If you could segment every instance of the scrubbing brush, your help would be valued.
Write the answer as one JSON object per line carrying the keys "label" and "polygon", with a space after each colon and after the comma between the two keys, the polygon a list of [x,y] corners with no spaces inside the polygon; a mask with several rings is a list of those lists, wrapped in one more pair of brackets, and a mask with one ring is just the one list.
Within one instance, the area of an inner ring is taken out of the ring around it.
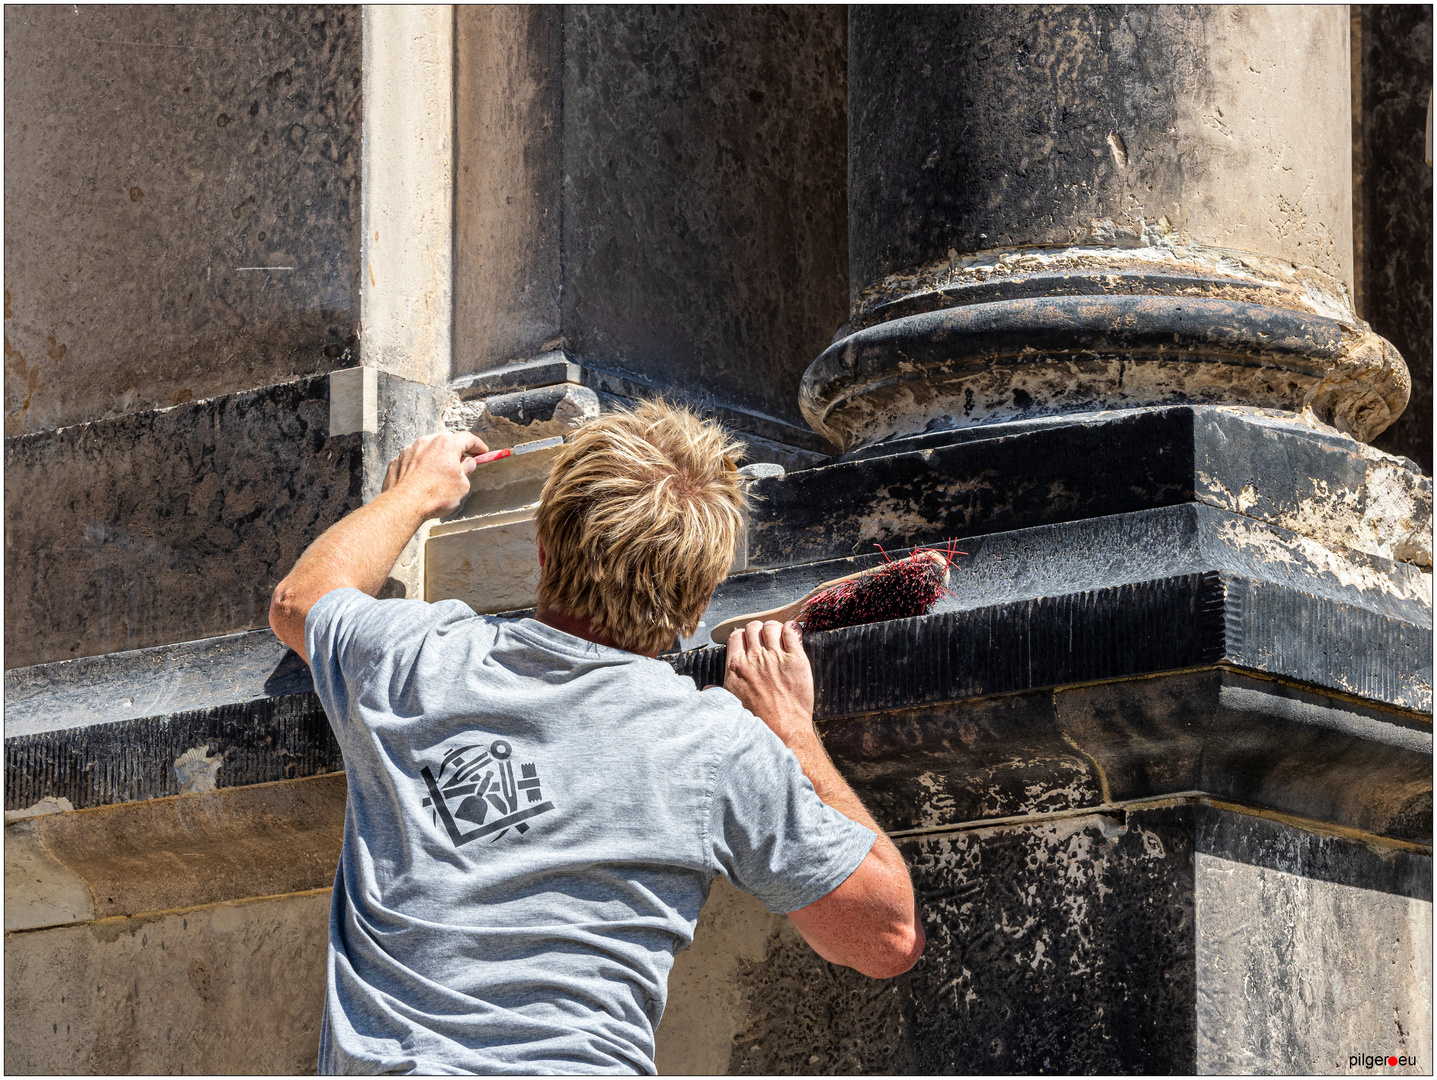
{"label": "scrubbing brush", "polygon": [[712,630],[711,641],[724,645],[732,631],[754,620],[794,621],[805,631],[816,632],[867,623],[927,614],[944,595],[952,595],[947,588],[950,566],[955,555],[965,554],[951,546],[941,549],[922,549],[905,558],[893,560],[884,551],[885,563],[869,570],[825,582],[801,598],[783,607],[729,618]]}

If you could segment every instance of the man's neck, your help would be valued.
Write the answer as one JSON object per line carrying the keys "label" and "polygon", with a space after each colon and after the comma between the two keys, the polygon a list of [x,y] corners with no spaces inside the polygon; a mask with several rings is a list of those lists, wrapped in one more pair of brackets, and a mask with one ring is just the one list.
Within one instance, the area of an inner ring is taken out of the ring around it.
{"label": "man's neck", "polygon": [[[538,621],[570,635],[598,644],[613,648],[622,648],[606,633],[592,631],[588,620],[572,616],[541,600],[537,607],[534,618]],[[646,656],[656,657],[658,653],[639,653]]]}

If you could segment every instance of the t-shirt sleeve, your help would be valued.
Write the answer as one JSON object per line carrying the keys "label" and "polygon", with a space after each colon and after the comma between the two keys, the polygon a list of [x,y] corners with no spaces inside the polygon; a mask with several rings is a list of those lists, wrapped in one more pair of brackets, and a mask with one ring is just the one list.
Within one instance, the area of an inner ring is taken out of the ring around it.
{"label": "t-shirt sleeve", "polygon": [[340,588],[327,593],[312,606],[305,623],[306,646],[315,689],[343,748],[356,711],[352,708],[355,698],[368,688],[387,694],[394,675],[411,667],[425,637],[441,618],[440,607],[419,601],[378,600],[355,588]]}
{"label": "t-shirt sleeve", "polygon": [[876,840],[875,833],[822,802],[794,756],[762,721],[745,711],[727,753],[718,767],[710,812],[708,841],[716,868],[736,886],[758,897],[771,912],[786,914],[822,899],[856,870]]}

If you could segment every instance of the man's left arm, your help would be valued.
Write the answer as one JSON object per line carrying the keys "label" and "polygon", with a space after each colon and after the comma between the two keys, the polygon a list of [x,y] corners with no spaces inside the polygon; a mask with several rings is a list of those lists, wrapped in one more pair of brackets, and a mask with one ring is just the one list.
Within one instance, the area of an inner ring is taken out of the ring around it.
{"label": "man's left arm", "polygon": [[476,465],[474,457],[488,450],[482,440],[470,433],[443,432],[421,438],[407,447],[389,466],[381,495],[330,527],[306,549],[288,575],[275,587],[268,617],[276,636],[308,661],[305,643],[305,623],[310,610],[321,597],[338,588],[352,587],[373,596],[378,593],[403,548],[424,521],[452,512],[470,492],[469,477]]}

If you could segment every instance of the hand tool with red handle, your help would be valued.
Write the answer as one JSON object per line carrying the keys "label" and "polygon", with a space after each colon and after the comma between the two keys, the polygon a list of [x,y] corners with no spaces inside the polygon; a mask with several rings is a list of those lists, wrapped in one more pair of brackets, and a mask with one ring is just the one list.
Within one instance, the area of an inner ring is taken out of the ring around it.
{"label": "hand tool with red handle", "polygon": [[508,448],[491,451],[475,456],[473,460],[478,464],[484,464],[510,457],[559,446],[565,441],[563,435],[521,444]]}

